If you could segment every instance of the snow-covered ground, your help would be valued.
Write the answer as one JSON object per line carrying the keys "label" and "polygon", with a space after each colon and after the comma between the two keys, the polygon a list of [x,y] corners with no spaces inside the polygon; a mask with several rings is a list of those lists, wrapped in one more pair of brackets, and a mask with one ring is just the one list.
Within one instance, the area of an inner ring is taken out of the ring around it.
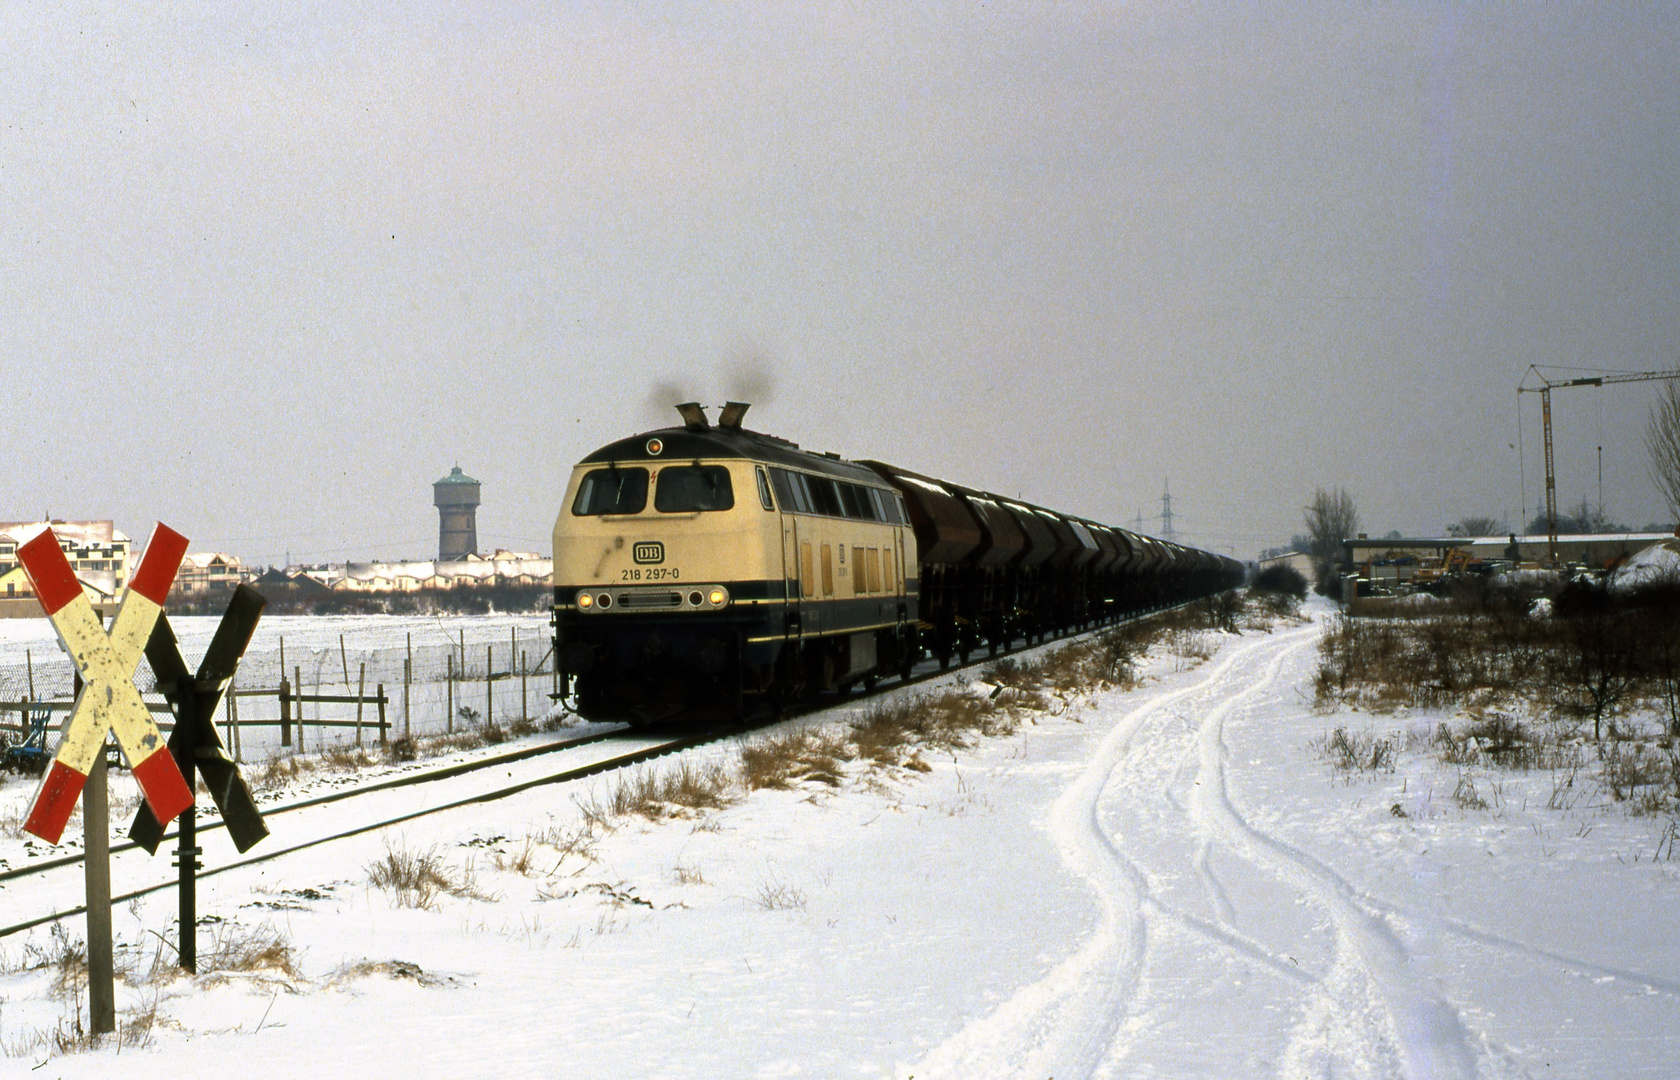
{"label": "snow-covered ground", "polygon": [[[1205,663],[1156,650],[1144,681],[929,763],[931,772],[853,773],[844,785],[757,792],[719,812],[656,823],[630,817],[580,843],[584,805],[607,794],[611,779],[549,788],[203,881],[199,948],[267,931],[293,946],[300,970],[145,981],[118,987],[123,1020],[156,1009],[149,1042],[51,1058],[38,1076],[241,1076],[896,1077],[1674,1077],[1680,1054],[1680,865],[1665,847],[1666,818],[1631,818],[1584,782],[1548,772],[1465,775],[1414,738],[1388,771],[1337,773],[1313,745],[1335,726],[1380,735],[1430,729],[1439,717],[1315,713],[1310,690],[1318,623],[1225,637]],[[53,945],[40,931],[0,942],[0,1070],[25,1074],[48,1055],[34,1035],[66,1024],[71,1006],[28,961]],[[425,909],[397,908],[364,869],[391,850],[437,853],[474,887]],[[115,913],[120,957],[144,970],[172,928],[174,897],[166,892]],[[0,822],[11,822],[30,788],[15,779],[0,789]],[[232,852],[219,832],[205,840],[212,864]],[[696,759],[729,757],[727,745],[690,753]],[[14,865],[21,840],[0,837]]]}

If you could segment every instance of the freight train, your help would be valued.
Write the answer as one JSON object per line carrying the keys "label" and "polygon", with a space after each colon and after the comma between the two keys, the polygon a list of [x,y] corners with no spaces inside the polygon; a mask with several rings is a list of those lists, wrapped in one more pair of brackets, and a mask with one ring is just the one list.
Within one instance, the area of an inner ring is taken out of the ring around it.
{"label": "freight train", "polygon": [[583,718],[648,723],[734,718],[821,691],[846,690],[894,675],[905,678],[925,655],[941,664],[1092,627],[1237,586],[1244,568],[1233,560],[869,460],[850,461],[741,426],[748,405],[730,401],[714,426],[696,403],[677,406],[684,425],[639,434],[607,445],[584,458],[574,470],[553,531],[555,651],[564,694]]}

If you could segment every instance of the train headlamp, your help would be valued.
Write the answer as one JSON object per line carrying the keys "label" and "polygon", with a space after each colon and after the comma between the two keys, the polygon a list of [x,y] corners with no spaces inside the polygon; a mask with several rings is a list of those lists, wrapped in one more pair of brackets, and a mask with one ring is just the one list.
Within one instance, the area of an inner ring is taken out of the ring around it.
{"label": "train headlamp", "polygon": [[714,606],[719,606],[723,604],[726,598],[726,593],[720,588],[713,588],[708,595],[709,602]]}
{"label": "train headlamp", "polygon": [[594,604],[594,599],[591,595],[581,592],[577,595],[576,602],[578,608],[584,610],[591,608]]}

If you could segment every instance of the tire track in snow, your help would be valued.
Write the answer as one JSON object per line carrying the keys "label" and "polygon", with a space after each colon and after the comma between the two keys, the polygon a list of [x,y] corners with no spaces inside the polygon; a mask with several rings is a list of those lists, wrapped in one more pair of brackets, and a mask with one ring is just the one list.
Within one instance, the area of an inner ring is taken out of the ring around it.
{"label": "tire track in snow", "polygon": [[[1286,659],[1305,643],[1280,643],[1262,678],[1209,711],[1198,730],[1199,780],[1191,795],[1192,818],[1205,835],[1218,837],[1312,899],[1332,919],[1339,953],[1283,1057],[1284,1074],[1337,1072],[1336,1058],[1360,1071],[1385,1071],[1382,1060],[1393,1051],[1405,1076],[1423,1078],[1475,1077],[1477,1069],[1469,1038],[1457,1010],[1418,975],[1407,950],[1387,922],[1361,905],[1359,891],[1346,879],[1309,854],[1252,826],[1230,799],[1226,774],[1225,719],[1241,704],[1272,686]],[[1388,1021],[1374,1028],[1348,1020],[1354,1011],[1381,1012]],[[1393,1046],[1370,1045],[1376,1030],[1385,1030]]]}
{"label": "tire track in snow", "polygon": [[[1094,932],[1076,952],[1037,981],[1021,989],[986,1016],[970,1023],[905,1072],[916,1077],[1053,1077],[1063,1080],[1087,1077],[1108,1058],[1141,974],[1151,912],[1164,912],[1148,895],[1148,882],[1139,866],[1120,851],[1100,819],[1101,797],[1146,720],[1163,709],[1192,696],[1221,692],[1233,678],[1233,670],[1253,653],[1276,642],[1265,639],[1238,647],[1217,661],[1203,680],[1154,698],[1126,714],[1104,738],[1080,776],[1053,804],[1049,818],[1051,835],[1065,864],[1091,884],[1101,903],[1101,918]],[[1230,947],[1264,956],[1264,951],[1235,935],[1204,924],[1200,927]]]}

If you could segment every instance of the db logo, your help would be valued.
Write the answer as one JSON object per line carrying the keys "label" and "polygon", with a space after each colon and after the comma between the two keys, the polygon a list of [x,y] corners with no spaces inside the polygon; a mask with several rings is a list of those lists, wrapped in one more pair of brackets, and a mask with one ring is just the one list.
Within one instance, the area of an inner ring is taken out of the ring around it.
{"label": "db logo", "polygon": [[664,559],[664,550],[661,542],[637,542],[633,548],[633,558],[635,563],[645,565],[662,563]]}

